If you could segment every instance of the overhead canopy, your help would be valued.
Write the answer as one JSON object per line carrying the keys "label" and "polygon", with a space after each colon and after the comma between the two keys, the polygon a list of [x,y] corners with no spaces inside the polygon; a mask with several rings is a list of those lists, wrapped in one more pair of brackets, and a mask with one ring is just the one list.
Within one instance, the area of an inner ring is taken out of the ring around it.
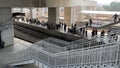
{"label": "overhead canopy", "polygon": [[15,12],[17,13],[12,13],[12,17],[21,16],[25,16],[25,13]]}

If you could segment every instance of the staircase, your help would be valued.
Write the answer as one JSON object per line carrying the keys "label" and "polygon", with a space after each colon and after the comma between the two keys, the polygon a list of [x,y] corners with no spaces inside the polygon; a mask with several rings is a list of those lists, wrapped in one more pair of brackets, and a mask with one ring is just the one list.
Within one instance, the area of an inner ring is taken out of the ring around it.
{"label": "staircase", "polygon": [[112,26],[116,24],[119,24],[120,22],[119,20],[118,22],[114,22],[107,24],[94,26],[94,24],[90,26],[85,27],[87,26],[83,25],[82,26],[77,28],[78,31],[80,28],[91,28],[102,29],[100,28],[104,29],[102,28],[107,28]]}
{"label": "staircase", "polygon": [[[60,40],[56,40],[51,38],[50,39],[46,39],[39,42],[38,42],[32,46],[27,49],[20,51],[16,53],[10,54],[7,63],[9,66],[21,68],[23,65],[23,68],[29,66],[29,65],[33,65],[36,68],[118,68],[118,65],[120,57],[120,42],[119,40],[111,43],[107,43],[95,46],[80,48],[79,49],[65,50],[64,47],[62,52],[62,47],[58,46],[55,45],[59,44],[66,45],[67,43],[70,44],[69,42],[61,42],[60,44]],[[81,42],[77,42],[73,41],[71,45],[76,44],[80,45]],[[49,41],[52,40],[51,42]],[[53,52],[56,51],[58,52]],[[86,41],[88,41],[87,39]],[[85,39],[84,40],[85,42]],[[50,48],[51,47],[53,48]]]}

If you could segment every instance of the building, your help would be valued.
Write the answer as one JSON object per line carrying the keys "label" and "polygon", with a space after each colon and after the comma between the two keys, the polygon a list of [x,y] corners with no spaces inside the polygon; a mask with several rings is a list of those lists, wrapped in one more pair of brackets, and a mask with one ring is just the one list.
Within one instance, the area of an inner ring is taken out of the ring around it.
{"label": "building", "polygon": [[[1,50],[0,57],[1,62],[0,63],[0,67],[3,68],[11,68],[9,67],[16,68],[119,68],[120,66],[120,61],[119,63],[120,55],[119,56],[120,43],[119,36],[120,32],[118,28],[118,30],[114,29],[107,35],[103,38],[103,36],[101,37],[97,37],[95,36],[90,39],[89,39],[82,37],[84,35],[80,35],[80,37],[65,33],[61,33],[54,30],[49,30],[41,28],[41,29],[33,25],[27,25],[22,22],[23,23],[17,23],[17,27],[19,24],[19,29],[21,29],[27,32],[31,31],[29,30],[27,31],[20,27],[21,25],[24,26],[28,27],[30,26],[34,28],[38,31],[44,31],[44,33],[47,32],[56,36],[61,36],[62,39],[75,39],[75,40],[70,42],[63,40],[58,39],[50,37],[40,41],[30,46],[26,46],[21,48],[19,46],[16,50],[15,48],[14,50],[15,46],[11,46],[13,47],[9,49],[8,45],[9,46],[13,45],[15,43],[14,40],[14,30],[15,30],[13,25],[15,22],[13,24],[12,18],[12,13],[11,9],[15,7],[14,12],[16,12],[21,11],[19,12],[27,11],[31,13],[26,17],[31,17],[36,18],[40,16],[37,14],[42,13],[39,15],[44,16],[43,12],[41,12],[39,8],[47,7],[48,9],[48,20],[50,25],[53,24],[59,23],[59,9],[60,7],[64,7],[64,22],[69,26],[73,23],[75,22],[76,18],[80,20],[81,20],[83,16],[79,11],[90,9],[93,10],[95,9],[96,2],[95,1],[81,0],[28,0],[1,0],[0,3],[0,47],[5,49],[3,49]],[[19,43],[21,44],[17,44],[17,46],[26,45],[26,43],[22,42]],[[111,25],[119,23],[119,21],[116,22],[109,25]],[[29,37],[31,36],[22,36],[25,38]],[[32,33],[34,33],[34,31],[29,32]],[[7,50],[7,47],[8,47],[9,50]],[[106,26],[106,27],[110,24],[104,26]],[[36,12],[33,11],[37,10],[36,11]],[[23,9],[18,9],[21,8]],[[92,27],[91,25],[90,28]],[[85,28],[87,27],[82,27]],[[100,27],[95,27],[98,28]],[[20,34],[19,32],[18,35]],[[76,9],[76,13],[75,11]]]}

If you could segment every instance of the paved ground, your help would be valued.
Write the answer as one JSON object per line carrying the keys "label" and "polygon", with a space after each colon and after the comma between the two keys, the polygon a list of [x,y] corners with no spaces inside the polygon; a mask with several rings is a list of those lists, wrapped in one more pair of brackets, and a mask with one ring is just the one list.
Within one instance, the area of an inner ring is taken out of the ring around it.
{"label": "paved ground", "polygon": [[17,38],[14,38],[14,45],[12,46],[7,47],[3,49],[0,49],[0,68],[7,68],[9,67],[4,67],[4,64],[8,61],[10,61],[5,58],[9,58],[8,54],[13,54],[11,53],[17,52],[23,49],[25,49],[31,46],[32,44],[28,42],[21,40]]}

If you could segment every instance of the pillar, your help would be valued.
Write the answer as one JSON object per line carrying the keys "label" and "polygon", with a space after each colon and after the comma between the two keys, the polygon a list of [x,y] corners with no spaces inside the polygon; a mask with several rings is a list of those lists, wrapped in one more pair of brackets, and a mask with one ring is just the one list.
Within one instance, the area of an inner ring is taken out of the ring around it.
{"label": "pillar", "polygon": [[69,7],[65,7],[64,10],[64,21],[69,27],[70,25],[75,23],[75,8]]}
{"label": "pillar", "polygon": [[59,8],[53,7],[49,7],[48,10],[48,22],[51,23],[59,23]]}
{"label": "pillar", "polygon": [[43,13],[42,10],[43,12],[42,8],[34,8],[32,9],[32,13],[33,17],[32,15],[33,18],[38,18],[43,17]]}
{"label": "pillar", "polygon": [[36,14],[38,14],[38,18],[43,17],[44,14],[43,9],[44,8],[37,8],[36,11],[37,11]]}
{"label": "pillar", "polygon": [[79,22],[83,22],[84,21],[83,17],[84,19],[84,14],[81,12],[83,8],[81,7],[83,6],[80,6],[76,7],[76,15],[77,19]]}
{"label": "pillar", "polygon": [[12,18],[11,8],[7,8],[3,7],[5,8],[0,8],[0,25],[1,37],[1,41],[4,41],[5,45],[5,47],[11,45],[13,45],[14,41],[14,31],[13,27]]}
{"label": "pillar", "polygon": [[32,9],[34,8],[31,7],[29,8],[30,12],[30,18],[33,18]]}

